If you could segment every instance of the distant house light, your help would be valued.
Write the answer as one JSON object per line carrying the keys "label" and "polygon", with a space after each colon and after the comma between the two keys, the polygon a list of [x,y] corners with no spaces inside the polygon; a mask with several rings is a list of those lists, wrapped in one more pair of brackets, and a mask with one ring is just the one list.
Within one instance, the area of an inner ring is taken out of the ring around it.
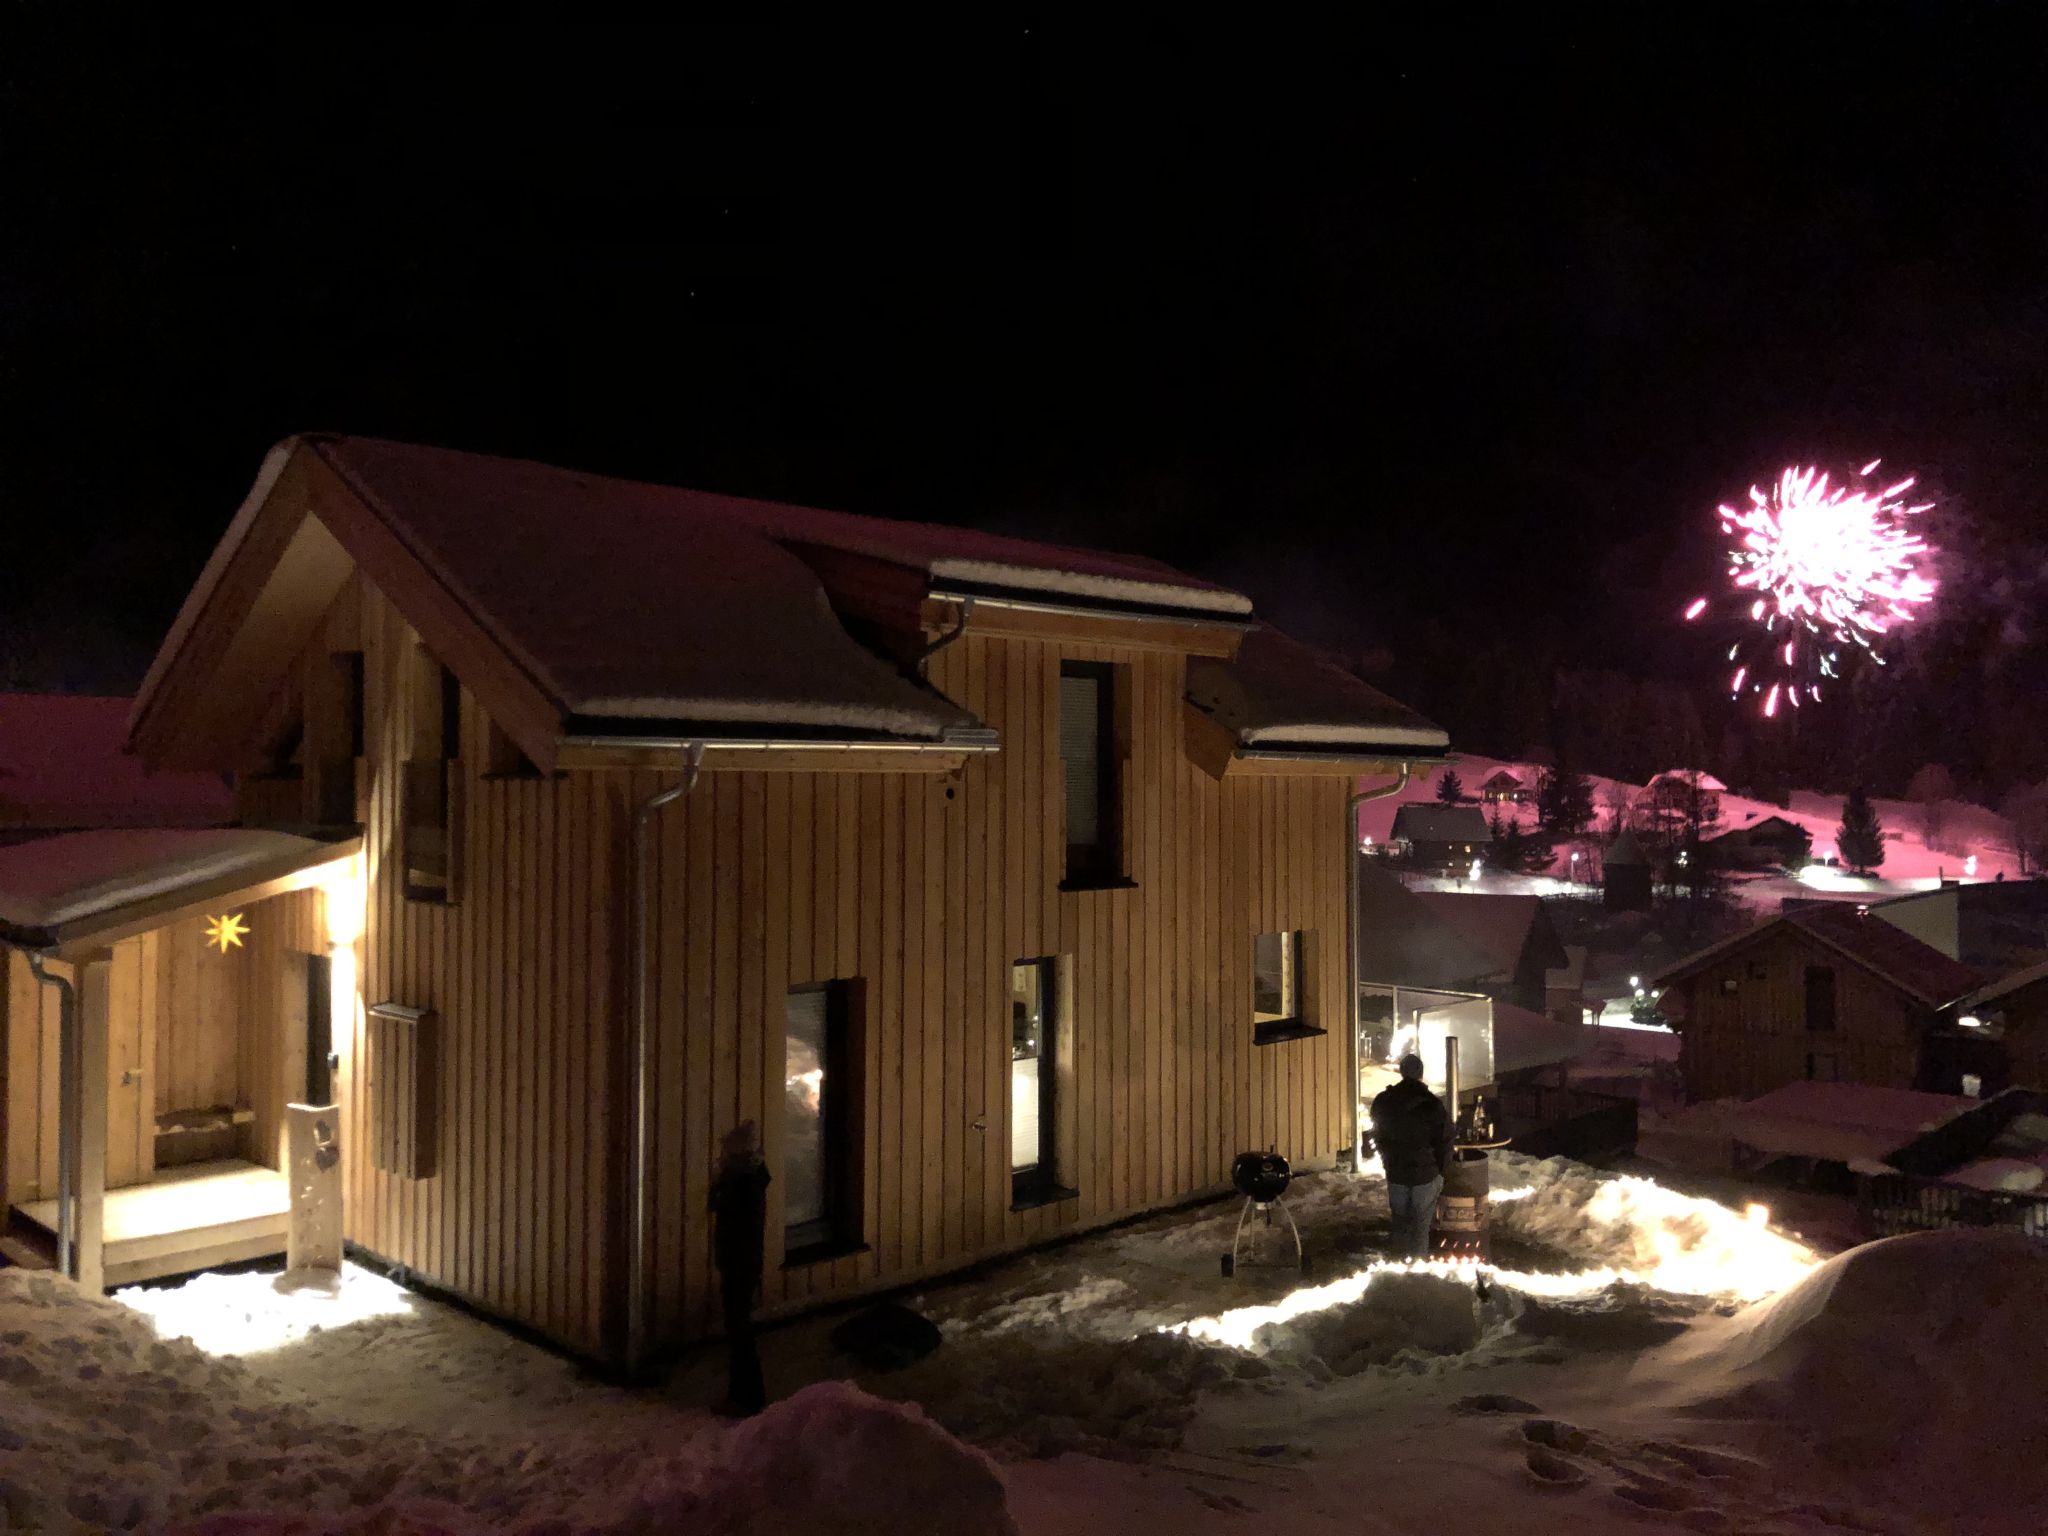
{"label": "distant house light", "polygon": [[1972,1029],[1978,1029],[1983,1027],[1983,1019],[1973,1014],[1960,1015],[1957,1021],[1961,1027]]}

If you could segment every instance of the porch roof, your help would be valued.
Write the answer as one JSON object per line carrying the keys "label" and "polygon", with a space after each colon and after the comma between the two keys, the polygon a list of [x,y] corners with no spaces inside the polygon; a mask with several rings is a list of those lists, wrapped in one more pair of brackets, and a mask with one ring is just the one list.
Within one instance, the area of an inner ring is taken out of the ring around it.
{"label": "porch roof", "polygon": [[107,943],[160,925],[194,908],[232,897],[250,899],[307,884],[310,873],[352,855],[362,846],[359,836],[331,842],[279,831],[248,828],[106,829],[65,833],[0,847],[0,938],[26,948],[52,950],[87,942]]}

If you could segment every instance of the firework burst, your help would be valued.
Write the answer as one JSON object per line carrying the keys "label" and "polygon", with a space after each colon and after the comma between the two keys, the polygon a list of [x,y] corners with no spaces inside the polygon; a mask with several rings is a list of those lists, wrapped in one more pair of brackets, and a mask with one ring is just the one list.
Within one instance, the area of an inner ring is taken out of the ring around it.
{"label": "firework burst", "polygon": [[[1836,483],[1818,469],[1793,467],[1784,470],[1768,490],[1752,486],[1746,506],[1718,508],[1727,547],[1729,581],[1746,609],[1750,635],[1728,648],[1733,696],[1754,698],[1765,717],[1777,715],[1781,705],[1820,701],[1823,684],[1840,676],[1845,663],[1859,651],[1882,665],[1877,645],[1898,626],[1912,621],[1935,594],[1931,547],[1912,529],[1912,521],[1934,504],[1910,499],[1915,479],[1872,478],[1883,462],[1877,459]],[[1704,595],[1686,607],[1685,620],[1698,620],[1712,606]]]}

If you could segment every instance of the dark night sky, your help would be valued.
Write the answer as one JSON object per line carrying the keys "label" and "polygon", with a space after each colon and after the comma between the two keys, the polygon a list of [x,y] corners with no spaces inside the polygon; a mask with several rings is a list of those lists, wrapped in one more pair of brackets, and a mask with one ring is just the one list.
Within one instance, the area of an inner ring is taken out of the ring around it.
{"label": "dark night sky", "polygon": [[1714,574],[1712,506],[1789,457],[1886,458],[1927,472],[1974,522],[1959,542],[2002,553],[2040,527],[2037,454],[2048,420],[2048,35],[2022,6],[1814,6],[1543,8],[1540,25],[1484,9],[1345,37],[1111,37],[1025,17],[979,36],[818,38],[797,32],[201,32],[0,38],[0,671],[15,684],[128,689],[273,439],[327,427],[509,453],[646,478],[1130,548],[1245,586],[1270,615],[1330,644],[1393,648],[1431,611],[1541,638],[1567,660],[1694,664],[1669,613]]}

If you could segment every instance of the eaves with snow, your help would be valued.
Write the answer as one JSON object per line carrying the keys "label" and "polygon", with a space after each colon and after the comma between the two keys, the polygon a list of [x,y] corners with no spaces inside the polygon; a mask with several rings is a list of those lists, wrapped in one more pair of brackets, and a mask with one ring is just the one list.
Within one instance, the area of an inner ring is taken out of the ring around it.
{"label": "eaves with snow", "polygon": [[1434,757],[1448,744],[1441,729],[1253,620],[1248,598],[1148,559],[648,484],[509,459],[358,437],[308,434],[275,447],[149,671],[131,719],[132,741],[152,762],[197,767],[247,755],[250,699],[275,685],[263,672],[299,652],[352,571],[361,570],[536,764],[552,768],[565,741],[639,739],[987,750],[997,745],[994,730],[924,681],[914,655],[933,600],[1094,614],[1121,622],[1165,622],[1214,639],[1189,665],[1189,700],[1225,728],[1235,746],[1259,755]]}

